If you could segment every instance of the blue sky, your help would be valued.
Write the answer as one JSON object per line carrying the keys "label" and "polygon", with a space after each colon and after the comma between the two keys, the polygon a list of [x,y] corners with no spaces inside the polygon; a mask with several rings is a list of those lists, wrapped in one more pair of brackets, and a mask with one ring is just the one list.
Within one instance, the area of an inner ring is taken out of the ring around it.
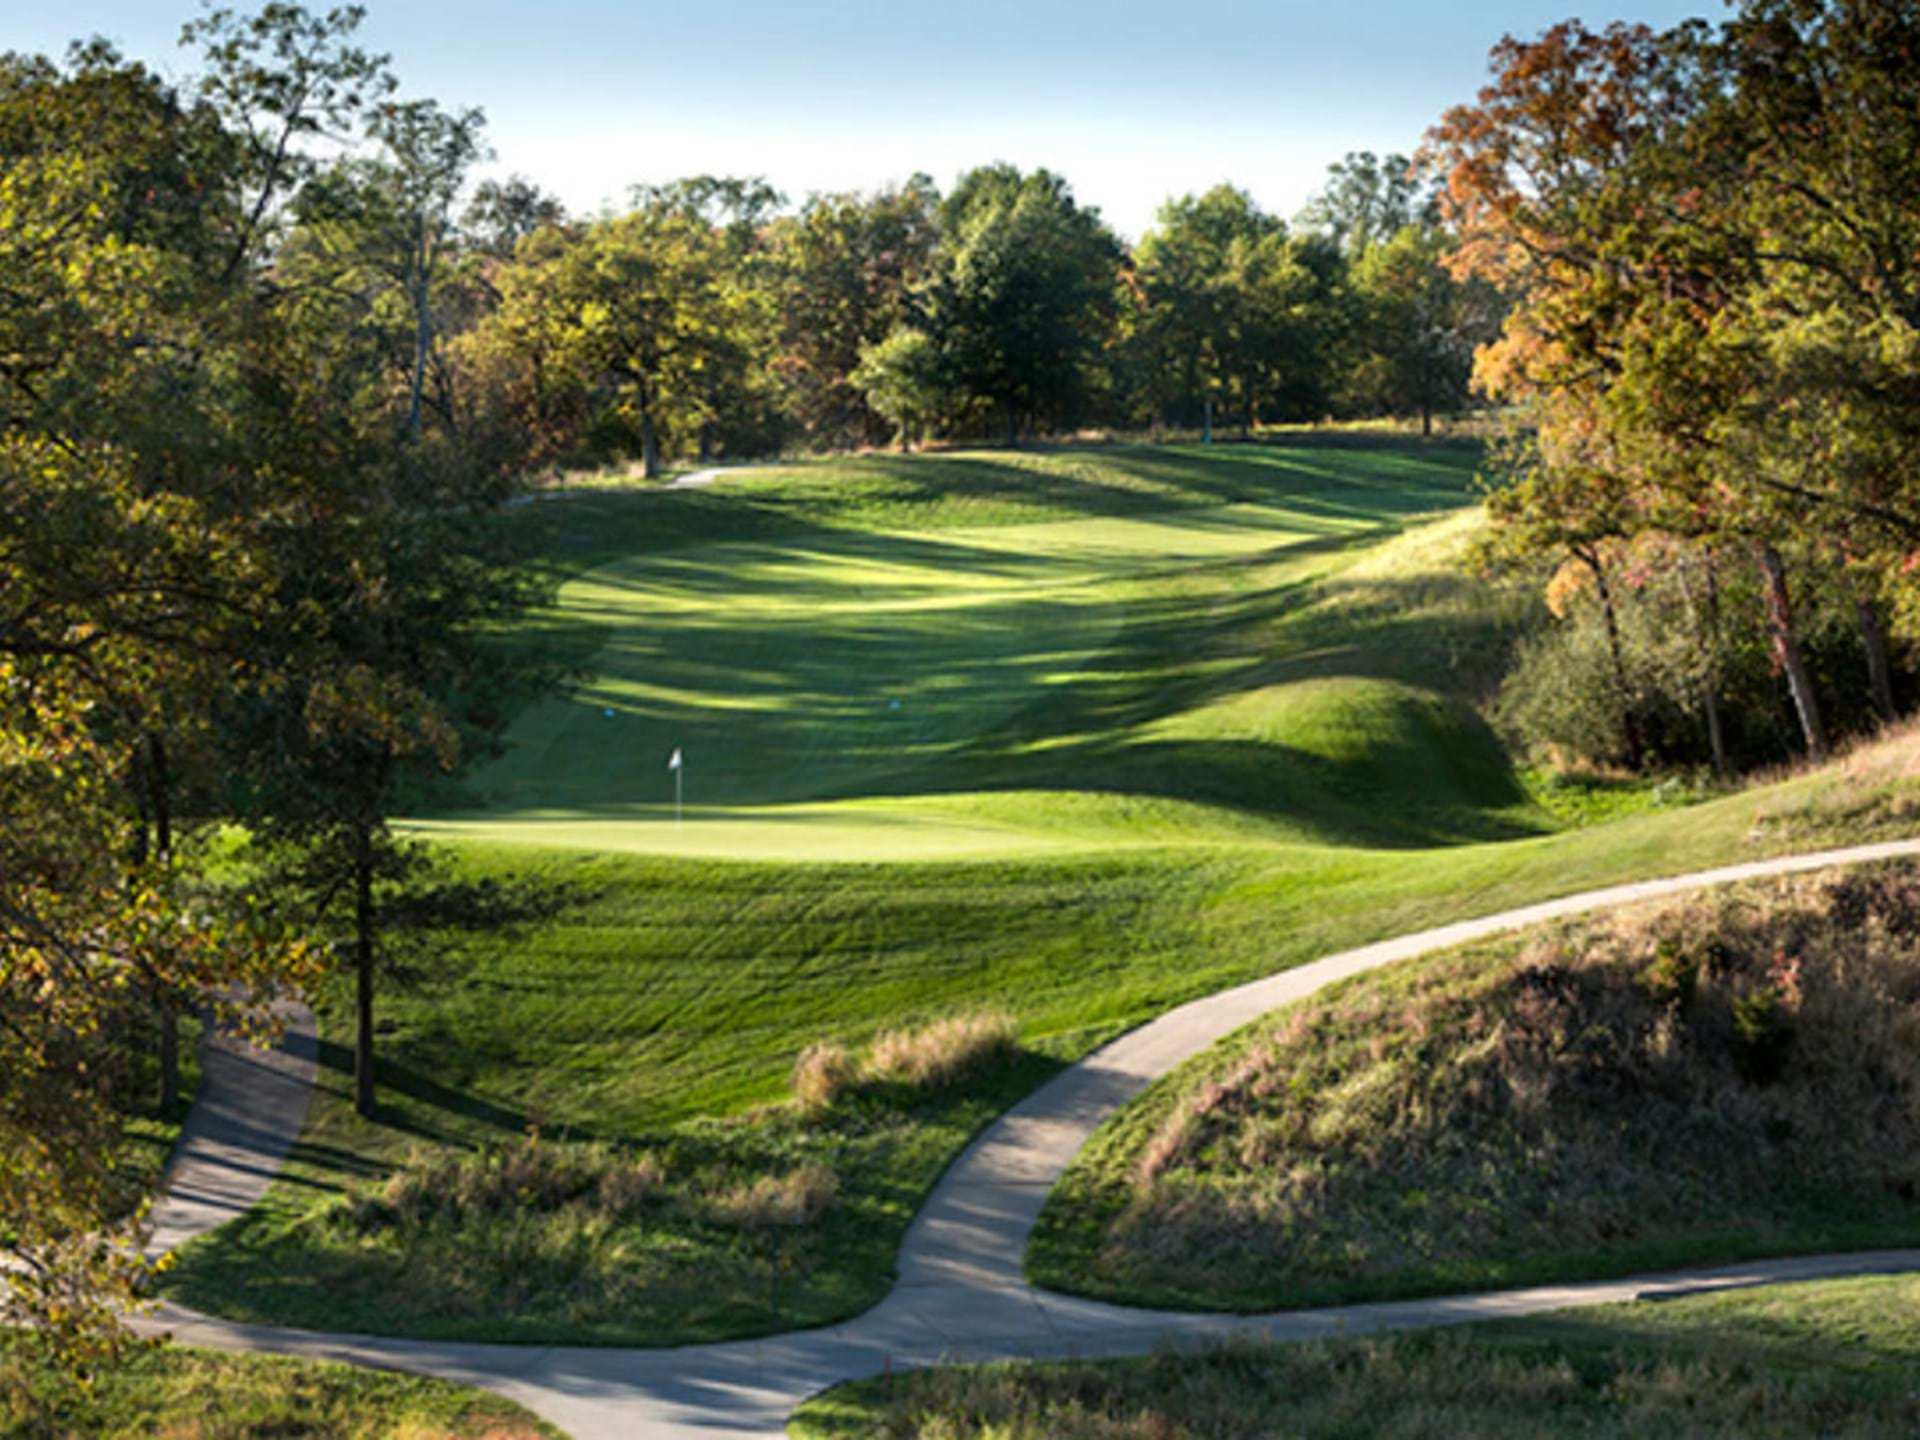
{"label": "blue sky", "polygon": [[[666,4],[571,0],[540,4],[477,0],[459,7],[411,0],[369,0],[364,42],[391,55],[406,92],[486,109],[498,173],[524,172],[581,211],[620,199],[629,184],[695,173],[763,174],[796,199],[811,190],[865,188],[924,169],[944,186],[964,167],[997,159],[1058,170],[1125,235],[1138,236],[1164,198],[1231,179],[1273,211],[1290,216],[1323,179],[1326,165],[1352,149],[1409,150],[1446,105],[1469,99],[1484,79],[1487,49],[1504,33],[1530,35],[1572,12],[1595,24],[1618,18],[1664,25],[1693,14],[1720,15],[1716,0],[1615,0],[1618,10],[1573,12],[1564,1],[1495,0],[1474,6],[1417,0],[1306,4],[1219,0],[1203,5],[1115,0],[1092,5],[986,0],[961,6],[735,0]],[[75,36],[99,33],[177,75],[192,66],[174,42],[191,4],[78,2],[0,19],[0,49],[59,51]]]}

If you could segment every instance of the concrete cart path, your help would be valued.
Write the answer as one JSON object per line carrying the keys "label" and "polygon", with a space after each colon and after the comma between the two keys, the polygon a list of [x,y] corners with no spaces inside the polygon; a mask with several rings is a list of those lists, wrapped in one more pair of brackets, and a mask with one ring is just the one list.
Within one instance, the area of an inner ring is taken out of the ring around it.
{"label": "concrete cart path", "polygon": [[289,1002],[274,1007],[282,1028],[280,1044],[268,1050],[230,1033],[211,1034],[201,1046],[201,1080],[150,1217],[149,1255],[160,1255],[243,1214],[263,1196],[304,1128],[317,1060],[315,1016],[305,1004]]}
{"label": "concrete cart path", "polygon": [[[838,1381],[942,1361],[1141,1353],[1160,1343],[1253,1334],[1288,1339],[1445,1325],[1698,1289],[1920,1269],[1920,1249],[1767,1261],[1601,1282],[1242,1317],[1138,1310],[1037,1291],[1021,1271],[1027,1239],[1047,1192],[1097,1125],[1156,1078],[1235,1029],[1328,983],[1389,963],[1542,921],[1741,880],[1920,854],[1920,839],[1789,856],[1586,892],[1351,950],[1184,1005],[1110,1043],[1064,1071],[986,1128],[950,1168],[913,1223],[899,1253],[899,1280],[883,1303],[842,1325],[761,1340],[652,1350],[442,1343],[316,1333],[230,1323],[167,1306],[141,1326],[172,1331],[186,1343],[325,1358],[429,1374],[489,1388],[515,1399],[580,1439],[780,1435],[793,1405]],[[287,1057],[258,1070],[239,1063],[210,1064],[172,1171],[176,1178],[156,1215],[176,1244],[251,1204],[296,1138],[305,1112],[286,1089],[312,1076],[310,1016],[304,1029],[290,1025]],[[220,1119],[196,1126],[202,1104]]]}

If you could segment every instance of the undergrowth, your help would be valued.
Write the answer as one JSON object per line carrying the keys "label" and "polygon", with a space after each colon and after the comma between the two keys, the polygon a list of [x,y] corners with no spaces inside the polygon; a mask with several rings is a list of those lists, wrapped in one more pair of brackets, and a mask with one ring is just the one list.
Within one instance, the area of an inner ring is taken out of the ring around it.
{"label": "undergrowth", "polygon": [[1911,1381],[1920,1365],[1920,1280],[1873,1277],[1613,1307],[1438,1333],[1280,1345],[1239,1342],[1199,1352],[1171,1349],[1142,1360],[938,1369],[840,1387],[802,1407],[789,1430],[799,1440],[1279,1440],[1283,1437],[1517,1440],[1546,1436],[1609,1440],[1665,1434],[1716,1440],[1819,1436],[1835,1440],[1891,1440],[1920,1433],[1920,1396]]}
{"label": "undergrowth", "polygon": [[[422,1148],[383,1176],[351,1188],[270,1241],[297,1254],[338,1328],[361,1306],[419,1332],[453,1336],[510,1330],[520,1337],[560,1336],[591,1343],[654,1343],[806,1324],[847,1310],[857,1287],[891,1267],[890,1218],[903,1201],[887,1182],[890,1173],[936,1172],[938,1156],[1003,1105],[1001,1087],[1028,1087],[1048,1062],[1020,1051],[1011,1015],[977,1011],[877,1035],[858,1057],[835,1045],[812,1046],[795,1070],[793,1099],[730,1118],[694,1120],[624,1144],[534,1134],[468,1151]],[[823,1090],[822,1074],[838,1074],[844,1061],[846,1080]]]}
{"label": "undergrowth", "polygon": [[1729,888],[1432,956],[1343,984],[1265,1020],[1166,1081],[1099,1135],[1062,1182],[1043,1217],[1029,1265],[1045,1283],[1140,1301],[1241,1308],[1511,1282],[1740,1254],[1774,1253],[1920,1235],[1920,881],[1908,869],[1884,868]]}

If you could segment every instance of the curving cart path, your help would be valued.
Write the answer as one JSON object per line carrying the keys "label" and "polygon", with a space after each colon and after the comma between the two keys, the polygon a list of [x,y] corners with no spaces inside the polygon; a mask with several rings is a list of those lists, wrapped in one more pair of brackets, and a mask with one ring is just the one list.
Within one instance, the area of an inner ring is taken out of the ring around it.
{"label": "curving cart path", "polygon": [[[944,1361],[1144,1353],[1162,1342],[1253,1335],[1289,1340],[1445,1325],[1702,1289],[1920,1269],[1920,1249],[1809,1257],[1501,1292],[1240,1317],[1138,1310],[1037,1291],[1021,1271],[1027,1238],[1049,1189],[1096,1126],[1155,1079],[1242,1025],[1332,982],[1392,962],[1538,922],[1733,881],[1920,854],[1917,838],[1793,856],[1590,891],[1351,950],[1181,1006],[1121,1037],[1056,1076],[985,1129],[949,1169],[911,1226],[898,1257],[899,1280],[884,1302],[844,1324],[760,1340],[652,1350],[444,1343],[309,1332],[227,1322],[167,1305],[137,1324],[190,1344],[337,1360],[432,1375],[492,1389],[525,1405],[580,1440],[780,1435],[795,1404],[838,1381]],[[316,1053],[312,1015],[296,1009],[280,1048],[269,1053],[224,1040],[210,1046],[197,1101],[154,1214],[156,1247],[174,1247],[243,1211],[263,1193],[302,1126]]]}

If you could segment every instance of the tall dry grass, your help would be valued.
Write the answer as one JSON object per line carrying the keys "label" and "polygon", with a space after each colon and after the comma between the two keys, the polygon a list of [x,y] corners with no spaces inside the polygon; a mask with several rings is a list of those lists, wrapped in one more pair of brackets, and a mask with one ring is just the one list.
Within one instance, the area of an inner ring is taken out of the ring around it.
{"label": "tall dry grass", "polygon": [[1494,942],[1355,981],[1283,1013],[1265,1034],[1195,1077],[1136,1145],[1094,1264],[1111,1280],[1224,1295],[1306,1282],[1502,1264],[1514,1258],[1675,1242],[1736,1232],[1796,1245],[1836,1224],[1920,1218],[1920,881],[1907,869],[1876,869],[1749,885],[1558,927],[1522,942]]}
{"label": "tall dry grass", "polygon": [[801,1415],[795,1432],[810,1440],[1158,1440],[1275,1440],[1279,1437],[1419,1437],[1423,1440],[1525,1440],[1576,1435],[1589,1440],[1634,1440],[1661,1433],[1696,1440],[1749,1440],[1758,1435],[1888,1440],[1920,1433],[1920,1393],[1896,1384],[1865,1385],[1857,1375],[1808,1367],[1786,1379],[1729,1344],[1703,1355],[1694,1348],[1669,1356],[1628,1336],[1611,1352],[1507,1349],[1478,1343],[1469,1335],[1443,1333],[1280,1346],[1238,1343],[1199,1352],[1168,1350],[1145,1361],[939,1368],[866,1385],[858,1405]]}
{"label": "tall dry grass", "polygon": [[834,1043],[810,1046],[800,1055],[790,1081],[796,1102],[805,1112],[820,1113],[852,1095],[877,1086],[902,1087],[916,1091],[932,1091],[948,1087],[1012,1058],[1017,1052],[1017,1021],[1005,1010],[990,1010],[941,1018],[920,1027],[881,1032],[858,1057]]}

